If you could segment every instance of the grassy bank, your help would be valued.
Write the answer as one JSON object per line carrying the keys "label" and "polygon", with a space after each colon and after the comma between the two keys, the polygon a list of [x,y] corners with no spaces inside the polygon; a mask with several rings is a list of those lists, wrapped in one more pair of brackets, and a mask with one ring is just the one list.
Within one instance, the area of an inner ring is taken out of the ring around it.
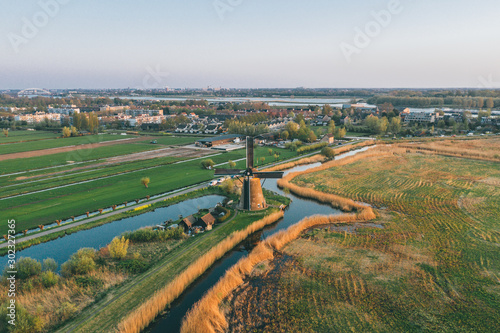
{"label": "grassy bank", "polygon": [[[21,250],[32,246],[50,241],[82,230],[86,230],[108,223],[126,218],[144,214],[145,213],[153,211],[156,209],[169,206],[187,200],[210,195],[228,195],[219,188],[221,187],[209,187],[194,191],[167,199],[150,205],[138,211],[133,210],[120,213],[119,214],[107,217],[104,214],[103,218],[96,221],[77,226],[63,231],[57,232],[31,240],[23,241],[23,238],[17,238],[16,250],[20,251]],[[7,247],[0,249],[0,256],[6,255],[8,251]]]}
{"label": "grassy bank", "polygon": [[[111,292],[107,297],[88,308],[59,330],[61,332],[72,330],[90,332],[112,331],[118,328],[119,322],[122,330],[135,331],[146,325],[160,312],[200,274],[214,261],[235,246],[238,242],[233,244],[225,239],[237,241],[236,234],[253,226],[255,221],[264,219],[270,223],[270,218],[265,218],[268,214],[278,219],[281,214],[274,209],[259,212],[241,212],[234,219],[219,226],[211,231],[195,237],[190,238],[171,251],[163,258],[149,271],[125,282],[122,286]],[[221,243],[225,244],[224,251],[222,247],[217,244]],[[144,307],[145,302],[153,307]]]}

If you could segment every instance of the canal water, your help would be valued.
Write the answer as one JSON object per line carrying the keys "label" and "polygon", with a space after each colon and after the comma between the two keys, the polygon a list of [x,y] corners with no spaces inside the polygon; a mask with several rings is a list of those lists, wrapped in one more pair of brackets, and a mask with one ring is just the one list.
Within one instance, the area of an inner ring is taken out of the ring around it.
{"label": "canal water", "polygon": [[[113,238],[126,231],[133,231],[145,227],[158,225],[170,219],[177,220],[181,214],[184,217],[195,213],[200,209],[206,209],[214,207],[216,204],[223,201],[224,197],[216,195],[213,195],[189,200],[140,215],[115,221],[87,230],[83,230],[45,243],[39,244],[17,252],[16,256],[18,259],[22,257],[30,257],[41,262],[47,258],[53,258],[59,265],[68,260],[70,256],[81,248],[88,247],[98,249],[105,246],[110,243]],[[0,257],[0,267],[3,268],[7,263],[7,255]]]}
{"label": "canal water", "polygon": [[[314,215],[332,215],[341,214],[342,212],[329,206],[288,194],[292,201],[287,209],[283,218],[279,221],[252,235],[229,252],[202,275],[176,300],[171,304],[170,309],[168,309],[155,320],[144,332],[150,333],[179,332],[182,323],[182,319],[195,303],[199,301],[208,290],[222,277],[226,270],[233,266],[238,260],[245,256],[261,241],[271,235],[297,223],[304,218]],[[264,182],[263,187],[270,190],[285,196],[286,194],[277,185],[277,180],[268,179]],[[286,171],[286,173],[306,170],[321,165],[319,163],[296,167]],[[336,159],[345,158],[370,148],[364,148],[359,150],[340,155]]]}

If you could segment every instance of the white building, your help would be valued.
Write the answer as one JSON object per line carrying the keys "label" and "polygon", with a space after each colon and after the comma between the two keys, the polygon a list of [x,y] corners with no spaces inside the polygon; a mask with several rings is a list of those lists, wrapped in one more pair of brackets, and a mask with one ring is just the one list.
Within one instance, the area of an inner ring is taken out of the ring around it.
{"label": "white building", "polygon": [[69,108],[65,107],[60,107],[62,108],[48,108],[47,112],[52,114],[56,114],[71,115],[75,113],[79,114],[80,113],[80,109],[78,108],[72,108],[74,107]]}
{"label": "white building", "polygon": [[429,123],[434,123],[436,118],[434,113],[424,112],[416,112],[412,111],[407,114],[405,118],[405,122],[410,122]]}

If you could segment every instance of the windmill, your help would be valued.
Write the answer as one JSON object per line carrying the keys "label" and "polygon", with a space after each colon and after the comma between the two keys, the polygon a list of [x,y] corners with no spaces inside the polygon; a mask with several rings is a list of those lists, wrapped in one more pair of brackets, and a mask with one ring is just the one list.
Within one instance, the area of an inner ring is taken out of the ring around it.
{"label": "windmill", "polygon": [[284,172],[261,172],[254,168],[254,141],[253,137],[246,137],[246,170],[224,169],[215,169],[215,175],[226,176],[239,176],[243,177],[243,187],[240,202],[241,208],[249,211],[264,209],[267,207],[262,191],[262,187],[259,179],[278,179],[283,177]]}

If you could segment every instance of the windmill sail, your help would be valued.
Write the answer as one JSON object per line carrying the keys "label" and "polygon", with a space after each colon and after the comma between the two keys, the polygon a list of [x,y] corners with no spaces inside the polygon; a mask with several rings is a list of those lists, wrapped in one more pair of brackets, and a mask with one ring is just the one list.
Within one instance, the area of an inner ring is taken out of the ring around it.
{"label": "windmill sail", "polygon": [[247,137],[246,140],[246,159],[247,169],[253,169],[254,165],[254,141],[253,137]]}

